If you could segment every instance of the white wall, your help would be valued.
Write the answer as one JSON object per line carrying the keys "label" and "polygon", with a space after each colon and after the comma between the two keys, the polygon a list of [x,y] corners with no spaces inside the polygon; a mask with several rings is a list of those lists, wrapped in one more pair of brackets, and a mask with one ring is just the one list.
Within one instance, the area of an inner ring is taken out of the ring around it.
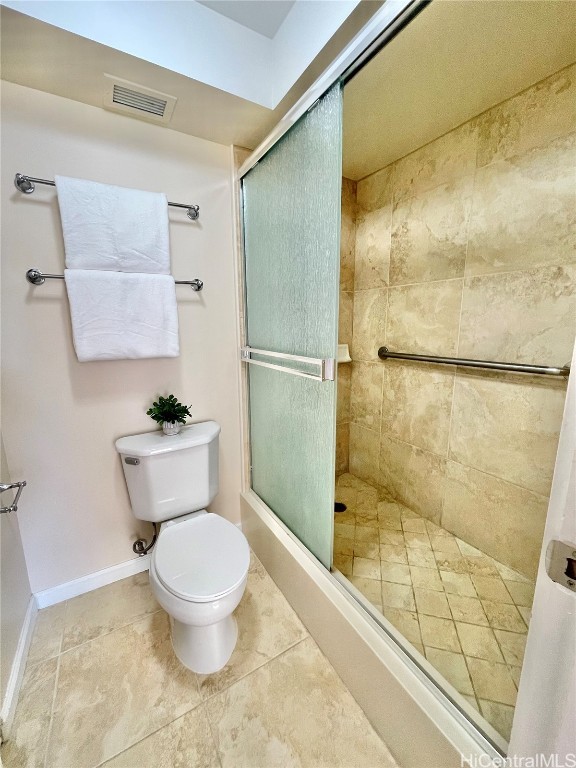
{"label": "white wall", "polygon": [[[222,426],[220,441],[221,474],[220,492],[211,509],[236,523],[239,519],[239,417],[237,382],[236,308],[232,246],[231,190],[231,153],[229,148],[41,92],[3,82],[2,174],[4,194],[2,211],[3,433],[12,476],[27,478],[26,496],[18,514],[32,591],[40,591],[132,558],[131,544],[136,535],[149,533],[146,525],[133,518],[114,441],[118,436],[147,431],[156,427],[144,412],[157,394],[173,392],[192,407],[193,421],[215,418]],[[171,209],[172,270],[177,279],[202,278],[206,285],[200,295],[183,286],[177,288],[180,327],[181,357],[174,359],[77,363],[73,348],[64,281],[53,280],[38,288],[28,284],[23,276],[30,266],[51,273],[63,273],[64,254],[55,189],[40,185],[32,196],[24,196],[11,186],[15,171],[51,179],[56,172],[124,186],[166,192],[171,201],[199,203],[201,212],[199,223],[190,222],[183,211]]]}

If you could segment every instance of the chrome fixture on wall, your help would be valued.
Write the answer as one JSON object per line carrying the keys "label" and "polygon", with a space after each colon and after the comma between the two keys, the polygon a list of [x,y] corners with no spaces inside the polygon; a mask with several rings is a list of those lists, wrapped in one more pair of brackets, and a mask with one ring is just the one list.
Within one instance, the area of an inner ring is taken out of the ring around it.
{"label": "chrome fixture on wall", "polygon": [[[64,279],[64,275],[60,275],[43,273],[33,267],[26,272],[26,278],[32,285],[43,285],[46,279]],[[182,285],[190,285],[193,291],[197,292],[202,291],[204,283],[199,279],[195,279],[190,281],[175,281],[175,284]]]}
{"label": "chrome fixture on wall", "polygon": [[16,512],[18,508],[18,504],[23,488],[27,485],[26,481],[19,481],[21,482],[9,483],[0,483],[0,494],[8,490],[18,489],[15,497],[11,505],[7,507],[0,507],[0,514],[12,512]]}

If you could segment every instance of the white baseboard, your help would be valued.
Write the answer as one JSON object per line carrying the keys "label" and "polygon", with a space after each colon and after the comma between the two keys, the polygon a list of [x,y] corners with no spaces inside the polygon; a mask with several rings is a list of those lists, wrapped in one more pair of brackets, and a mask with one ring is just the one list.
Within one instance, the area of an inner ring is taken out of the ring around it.
{"label": "white baseboard", "polygon": [[0,719],[2,723],[2,736],[5,740],[9,734],[19,694],[37,614],[36,600],[32,594],[29,601],[19,638],[7,685],[6,691],[0,712]]}
{"label": "white baseboard", "polygon": [[34,595],[38,609],[48,607],[99,588],[149,569],[150,555],[144,555],[93,573],[63,584],[35,593]]}

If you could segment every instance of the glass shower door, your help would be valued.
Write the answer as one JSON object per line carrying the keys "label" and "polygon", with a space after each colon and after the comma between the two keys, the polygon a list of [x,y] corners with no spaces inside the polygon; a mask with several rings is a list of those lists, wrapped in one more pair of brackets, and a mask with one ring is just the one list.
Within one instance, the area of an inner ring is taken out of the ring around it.
{"label": "glass shower door", "polygon": [[243,177],[243,190],[247,346],[241,356],[249,364],[249,392],[252,489],[324,565],[330,568],[332,555],[335,451],[335,361],[337,345],[341,171],[341,89],[337,84]]}

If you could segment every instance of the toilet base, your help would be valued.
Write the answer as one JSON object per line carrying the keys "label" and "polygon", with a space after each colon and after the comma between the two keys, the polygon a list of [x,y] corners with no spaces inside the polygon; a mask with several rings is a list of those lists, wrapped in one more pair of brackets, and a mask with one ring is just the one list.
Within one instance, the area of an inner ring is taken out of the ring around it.
{"label": "toilet base", "polygon": [[212,674],[222,669],[230,658],[235,647],[238,635],[237,621],[233,615],[229,615],[220,621],[206,626],[194,626],[172,619],[172,643],[175,654],[183,665],[189,669],[199,674]]}

